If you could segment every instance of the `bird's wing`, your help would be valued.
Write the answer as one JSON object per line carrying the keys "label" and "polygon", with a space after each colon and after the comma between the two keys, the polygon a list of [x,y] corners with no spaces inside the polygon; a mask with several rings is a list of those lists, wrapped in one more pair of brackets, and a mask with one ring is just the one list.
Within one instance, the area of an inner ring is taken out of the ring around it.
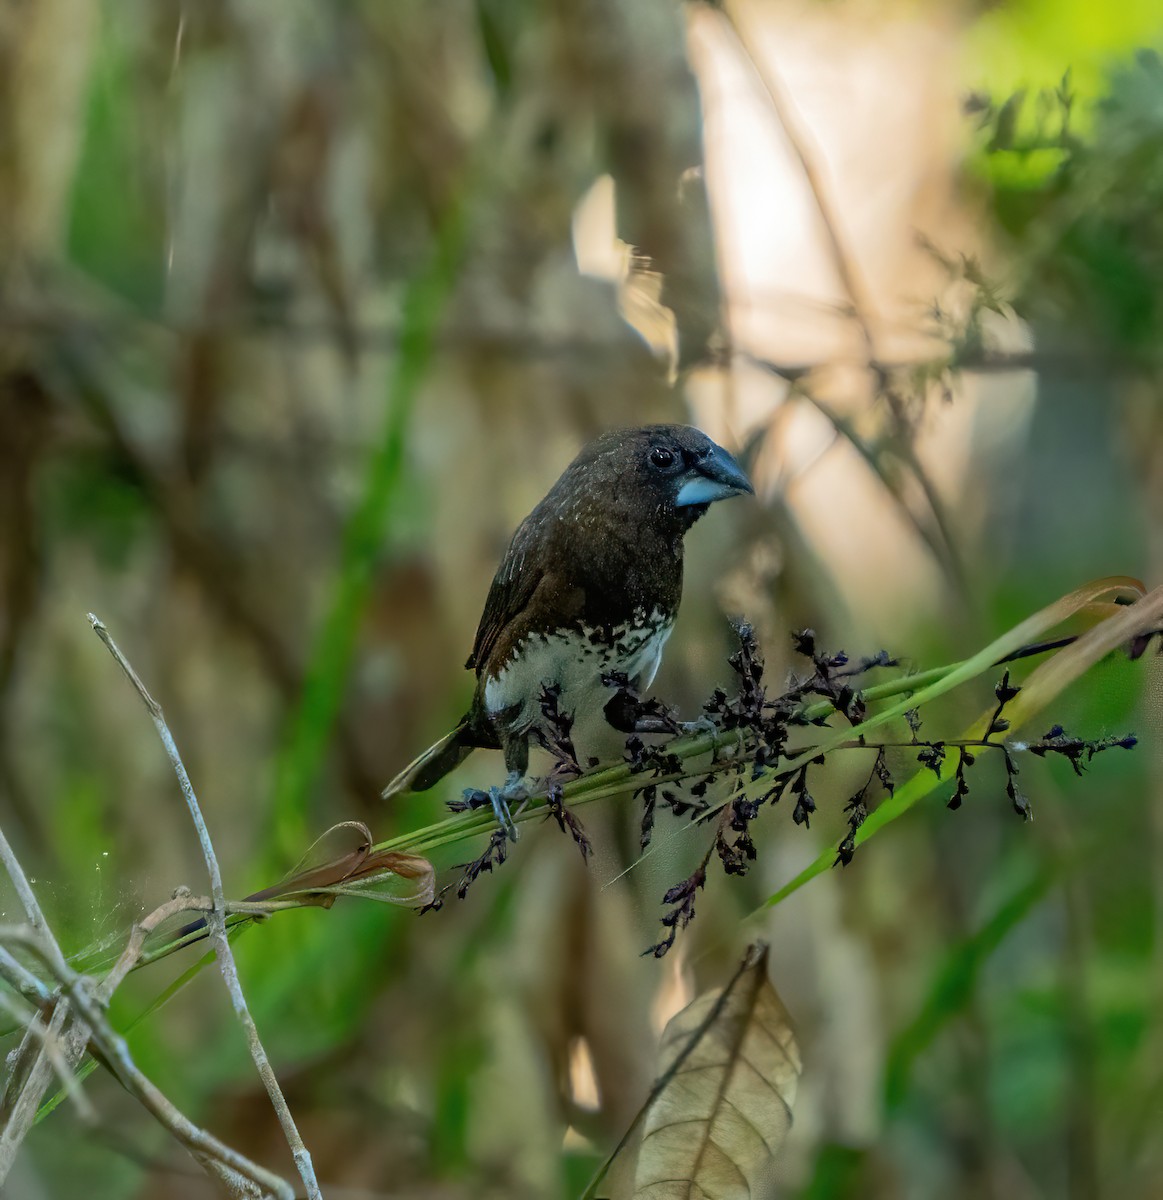
{"label": "bird's wing", "polygon": [[543,566],[531,552],[536,539],[537,527],[528,517],[515,533],[491,585],[476,635],[472,652],[465,665],[467,669],[475,669],[479,672],[487,662],[499,638],[507,626],[523,613],[542,579]]}

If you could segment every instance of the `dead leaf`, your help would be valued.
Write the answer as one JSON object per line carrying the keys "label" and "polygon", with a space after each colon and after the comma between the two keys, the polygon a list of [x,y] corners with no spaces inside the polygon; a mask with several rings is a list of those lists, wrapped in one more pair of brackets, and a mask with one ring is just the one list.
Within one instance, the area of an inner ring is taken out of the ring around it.
{"label": "dead leaf", "polygon": [[[370,830],[360,822],[343,822],[333,827],[318,839],[292,874],[279,883],[246,897],[249,902],[297,897],[311,898],[314,903],[327,907],[340,895],[357,896],[393,904],[423,906],[433,899],[435,874],[432,863],[419,856],[373,848]],[[354,848],[346,853],[310,866],[322,844],[339,834],[354,832],[358,839]],[[418,889],[406,895],[395,894],[394,880],[418,881]]]}
{"label": "dead leaf", "polygon": [[767,946],[759,942],[750,947],[734,979],[726,986],[703,994],[668,1022],[661,1043],[662,1082],[648,1108],[635,1177],[634,1200],[746,1200],[759,1195],[792,1123],[792,1108],[802,1064],[788,1014],[767,975]]}

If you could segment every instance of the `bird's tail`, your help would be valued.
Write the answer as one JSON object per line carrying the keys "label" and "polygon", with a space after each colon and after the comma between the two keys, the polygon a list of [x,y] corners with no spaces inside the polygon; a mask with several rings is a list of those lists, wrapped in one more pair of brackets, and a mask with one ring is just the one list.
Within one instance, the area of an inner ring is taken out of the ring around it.
{"label": "bird's tail", "polygon": [[408,764],[382,791],[384,799],[402,793],[422,792],[428,790],[463,761],[477,746],[471,741],[467,716],[450,732]]}

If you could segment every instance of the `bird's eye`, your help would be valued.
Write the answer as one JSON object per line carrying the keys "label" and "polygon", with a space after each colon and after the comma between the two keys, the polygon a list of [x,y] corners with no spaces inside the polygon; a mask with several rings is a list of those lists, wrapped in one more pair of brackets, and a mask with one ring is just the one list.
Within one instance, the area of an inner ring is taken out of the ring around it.
{"label": "bird's eye", "polygon": [[649,460],[654,467],[664,470],[672,465],[674,460],[674,456],[672,452],[664,447],[656,446],[650,451]]}

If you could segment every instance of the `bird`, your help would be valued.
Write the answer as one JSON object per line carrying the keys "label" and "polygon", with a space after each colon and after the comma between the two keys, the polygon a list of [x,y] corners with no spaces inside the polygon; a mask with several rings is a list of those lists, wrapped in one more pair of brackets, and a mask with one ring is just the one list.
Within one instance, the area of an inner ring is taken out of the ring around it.
{"label": "bird", "polygon": [[[475,671],[476,685],[470,708],[452,731],[410,762],[383,791],[384,798],[429,790],[477,748],[501,749],[508,776],[502,786],[464,791],[468,807],[492,805],[500,827],[516,839],[509,806],[526,799],[530,742],[544,742],[544,689],[554,689],[559,711],[573,724],[575,745],[581,728],[609,727],[616,719],[607,710],[613,680],[624,679],[639,693],[651,686],[678,611],[682,591],[684,535],[716,500],[754,492],[749,480],[731,454],[695,427],[668,423],[606,432],[585,446],[514,533],[491,584],[466,668]],[[622,733],[636,731],[617,723]]]}

